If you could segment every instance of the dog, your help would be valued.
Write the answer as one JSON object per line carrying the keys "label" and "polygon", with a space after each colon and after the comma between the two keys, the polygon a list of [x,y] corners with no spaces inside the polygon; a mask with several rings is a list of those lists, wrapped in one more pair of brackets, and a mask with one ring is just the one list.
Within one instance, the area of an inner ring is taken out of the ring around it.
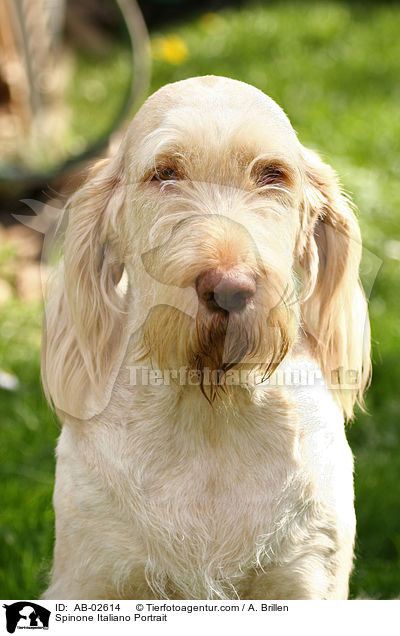
{"label": "dog", "polygon": [[56,539],[51,582],[44,599],[93,599],[346,599],[352,566],[355,529],[352,456],[343,426],[362,396],[370,374],[369,324],[365,297],[359,282],[361,233],[350,199],[342,192],[334,171],[314,152],[301,145],[286,115],[274,101],[254,87],[232,79],[206,75],[166,85],[148,98],[131,123],[116,155],[95,164],[88,178],[66,206],[65,237],[62,261],[49,291],[45,315],[42,374],[46,395],[63,423],[58,445],[55,490]]}

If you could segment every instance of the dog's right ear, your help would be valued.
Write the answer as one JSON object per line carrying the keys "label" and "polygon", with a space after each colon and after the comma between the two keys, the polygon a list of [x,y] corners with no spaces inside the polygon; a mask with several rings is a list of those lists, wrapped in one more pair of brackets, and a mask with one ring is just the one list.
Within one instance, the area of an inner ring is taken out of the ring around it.
{"label": "dog's right ear", "polygon": [[123,268],[116,247],[109,244],[109,236],[115,217],[123,202],[124,188],[121,182],[122,171],[117,157],[97,162],[87,180],[69,201],[65,211],[68,215],[64,246],[64,259],[55,279],[46,304],[42,356],[42,380],[47,398],[57,410],[81,419],[86,419],[102,411],[108,403],[114,379],[120,363],[123,344],[124,299],[118,293],[116,287]]}

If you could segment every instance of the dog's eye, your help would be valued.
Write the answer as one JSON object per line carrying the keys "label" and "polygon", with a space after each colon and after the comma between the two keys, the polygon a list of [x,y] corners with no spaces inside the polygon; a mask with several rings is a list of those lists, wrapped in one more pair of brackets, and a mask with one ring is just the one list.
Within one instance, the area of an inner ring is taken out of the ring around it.
{"label": "dog's eye", "polygon": [[177,173],[174,169],[167,167],[163,167],[165,168],[158,168],[152,178],[152,181],[158,181],[160,182],[177,180],[179,178]]}
{"label": "dog's eye", "polygon": [[255,180],[257,186],[261,187],[274,184],[279,183],[283,181],[285,177],[283,170],[278,167],[273,165],[269,165],[261,169],[257,174]]}

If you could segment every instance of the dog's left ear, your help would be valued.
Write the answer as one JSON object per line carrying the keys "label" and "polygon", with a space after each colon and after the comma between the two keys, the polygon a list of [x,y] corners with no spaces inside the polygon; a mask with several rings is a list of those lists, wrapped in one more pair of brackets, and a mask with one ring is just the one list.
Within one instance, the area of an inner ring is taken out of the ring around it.
{"label": "dog's left ear", "polygon": [[362,402],[362,394],[370,375],[370,332],[366,301],[359,279],[359,268],[362,246],[359,226],[350,201],[341,190],[335,172],[319,158],[317,154],[304,148],[303,152],[305,172],[303,189],[302,226],[298,242],[298,255],[303,274],[303,290],[301,298],[301,310],[304,330],[324,373],[327,382],[347,417],[351,419],[355,400]]}

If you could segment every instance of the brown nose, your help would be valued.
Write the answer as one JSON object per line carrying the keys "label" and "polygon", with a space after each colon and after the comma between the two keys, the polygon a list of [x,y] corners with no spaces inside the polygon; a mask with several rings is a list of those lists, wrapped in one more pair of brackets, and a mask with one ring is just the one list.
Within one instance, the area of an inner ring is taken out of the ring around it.
{"label": "brown nose", "polygon": [[248,302],[256,294],[256,284],[255,279],[248,274],[237,270],[230,270],[226,272],[211,269],[199,275],[196,282],[196,288],[199,299],[209,310],[214,312],[224,310],[228,312],[239,311],[243,310]]}

